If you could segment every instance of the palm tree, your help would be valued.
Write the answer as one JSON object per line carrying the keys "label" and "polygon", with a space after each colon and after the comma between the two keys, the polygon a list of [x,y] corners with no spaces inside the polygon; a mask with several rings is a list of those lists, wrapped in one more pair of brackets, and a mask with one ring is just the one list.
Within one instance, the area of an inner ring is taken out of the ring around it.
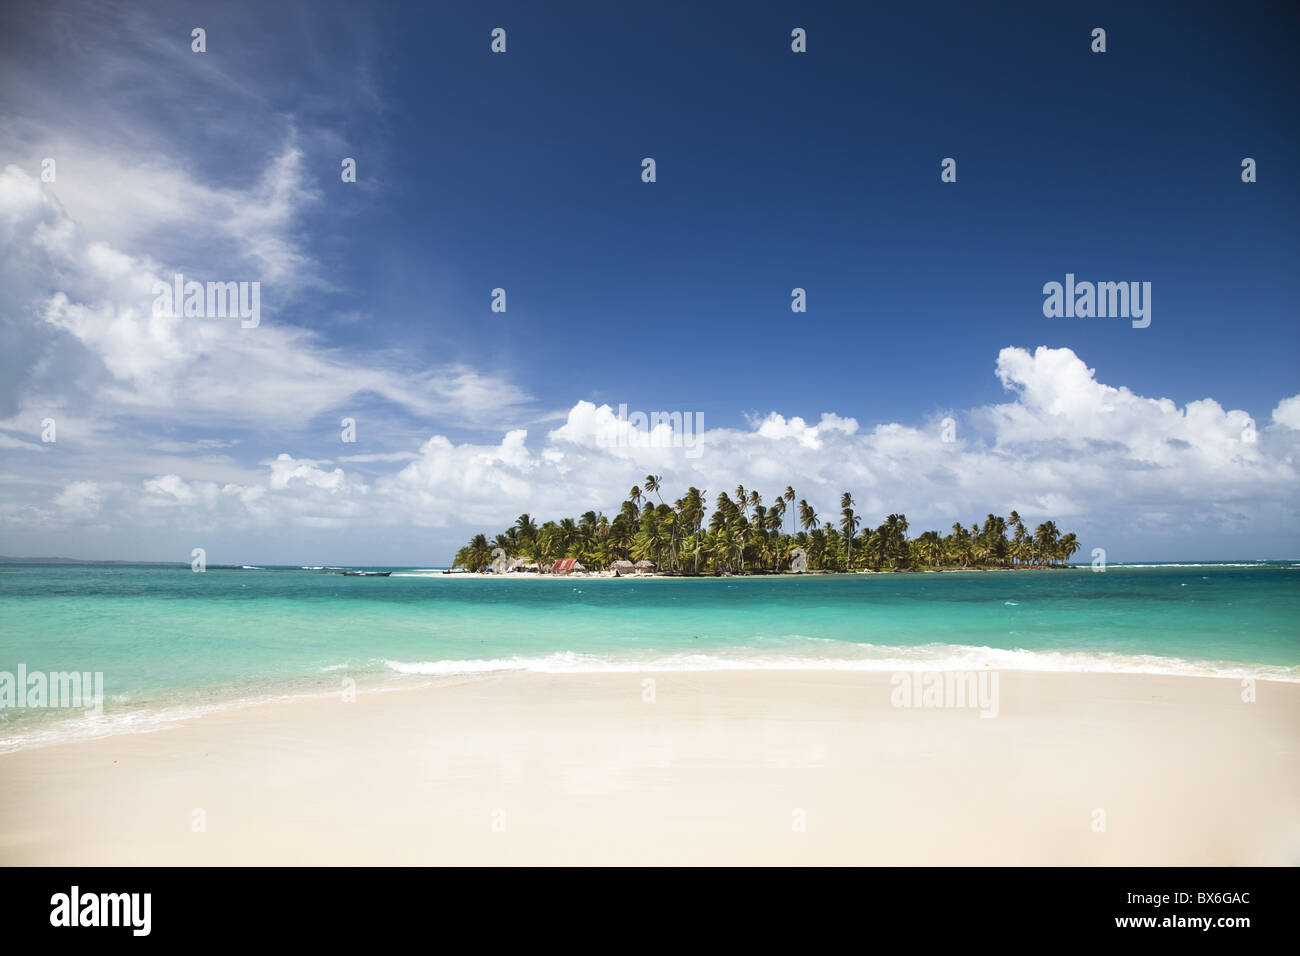
{"label": "palm tree", "polygon": [[884,524],[879,530],[883,539],[882,544],[883,557],[889,562],[891,570],[896,570],[899,559],[907,557],[906,533],[908,525],[905,515],[899,513],[888,515]]}
{"label": "palm tree", "polygon": [[547,522],[539,528],[537,534],[534,539],[531,551],[531,556],[537,565],[539,573],[545,572],[550,562],[546,559],[553,546],[552,542],[554,522]]}
{"label": "palm tree", "polygon": [[820,525],[814,522],[812,529],[808,533],[808,556],[810,564],[813,569],[820,570],[822,566],[822,559],[826,549],[826,536]]}
{"label": "palm tree", "polygon": [[513,530],[517,545],[520,549],[527,551],[535,545],[538,532],[537,525],[528,513],[523,513],[516,520]]}
{"label": "palm tree", "polygon": [[643,496],[642,490],[638,485],[633,485],[630,491],[627,500],[631,502],[639,509]]}
{"label": "palm tree", "polygon": [[[765,531],[774,536],[775,540],[779,544],[785,509],[785,501],[779,496],[776,503],[767,515]],[[772,547],[774,561],[773,570],[780,572],[780,547]]]}
{"label": "palm tree", "polygon": [[1013,565],[1018,562],[1025,562],[1030,559],[1031,541],[1025,526],[1016,512],[1012,510],[1010,519],[1014,524],[1014,536],[1009,548],[1011,560]]}
{"label": "palm tree", "polygon": [[708,493],[691,486],[684,498],[678,502],[683,530],[688,533],[688,553],[694,556],[694,573],[699,574],[700,542],[700,535],[705,513],[705,497]]}
{"label": "palm tree", "polygon": [[850,493],[846,491],[841,496],[841,521],[840,526],[847,540],[847,570],[853,571],[852,554],[852,541],[858,527],[859,523],[853,511],[854,502]]}
{"label": "palm tree", "polygon": [[471,540],[468,546],[466,556],[466,566],[472,571],[480,571],[488,564],[491,559],[490,547],[485,534],[476,534]]}
{"label": "palm tree", "polygon": [[566,517],[559,522],[559,541],[562,552],[561,557],[576,556],[569,554],[578,538],[578,528],[574,519]]}
{"label": "palm tree", "polygon": [[799,505],[800,523],[806,533],[818,526],[818,517],[807,501],[801,499]]}
{"label": "palm tree", "polygon": [[615,557],[626,559],[630,553],[636,529],[635,523],[629,520],[621,513],[611,522],[607,538],[611,551]]}
{"label": "palm tree", "polygon": [[592,560],[596,542],[599,517],[595,511],[587,511],[578,520],[575,533],[575,556],[582,560]]}
{"label": "palm tree", "polygon": [[663,530],[657,521],[651,520],[643,522],[642,530],[638,533],[632,554],[639,560],[650,560],[658,565],[662,565],[662,554],[664,542]]}
{"label": "palm tree", "polygon": [[832,521],[828,519],[824,522],[823,527],[826,543],[824,552],[829,560],[830,570],[838,570],[841,536]]}
{"label": "palm tree", "polygon": [[729,566],[728,559],[733,550],[733,541],[730,529],[721,524],[713,532],[712,551],[717,559],[717,569],[726,570]]}
{"label": "palm tree", "polygon": [[1059,531],[1054,523],[1050,520],[1042,523],[1037,526],[1034,533],[1034,545],[1039,560],[1045,562],[1050,566],[1055,557],[1058,546]]}
{"label": "palm tree", "polygon": [[952,525],[952,533],[948,540],[950,541],[950,552],[954,560],[958,562],[962,567],[968,567],[970,563],[971,550],[969,537],[965,527],[959,521]]}
{"label": "palm tree", "polygon": [[937,567],[943,553],[943,544],[938,532],[931,530],[923,533],[918,539],[920,545],[919,550],[923,559],[933,567]]}
{"label": "palm tree", "polygon": [[[660,505],[660,527],[665,530],[668,544],[668,564],[675,573],[679,568],[678,555],[681,526],[679,513],[668,506]],[[680,499],[677,504],[681,504]]]}
{"label": "palm tree", "polygon": [[1079,550],[1081,546],[1077,539],[1075,533],[1071,532],[1064,535],[1060,540],[1058,547],[1058,551],[1059,559],[1063,562],[1068,562],[1071,557]]}
{"label": "palm tree", "polygon": [[634,527],[635,527],[639,519],[639,510],[637,505],[631,500],[625,500],[620,507],[619,516]]}

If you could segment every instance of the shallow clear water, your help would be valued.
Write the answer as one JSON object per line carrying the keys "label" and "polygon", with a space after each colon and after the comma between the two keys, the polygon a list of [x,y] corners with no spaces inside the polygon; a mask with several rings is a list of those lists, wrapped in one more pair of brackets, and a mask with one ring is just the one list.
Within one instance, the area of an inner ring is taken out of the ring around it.
{"label": "shallow clear water", "polygon": [[388,578],[359,578],[308,570],[211,568],[196,574],[187,566],[111,565],[12,565],[0,567],[0,672],[103,672],[104,716],[87,720],[78,712],[6,708],[0,711],[0,741],[14,745],[76,726],[80,733],[147,724],[151,715],[281,693],[337,690],[346,676],[367,682],[407,674],[455,674],[516,668],[554,671],[780,667],[901,669],[938,667],[1215,673],[1300,680],[1300,563],[1111,567],[1103,574],[1089,570],[687,579],[486,579],[399,572]]}

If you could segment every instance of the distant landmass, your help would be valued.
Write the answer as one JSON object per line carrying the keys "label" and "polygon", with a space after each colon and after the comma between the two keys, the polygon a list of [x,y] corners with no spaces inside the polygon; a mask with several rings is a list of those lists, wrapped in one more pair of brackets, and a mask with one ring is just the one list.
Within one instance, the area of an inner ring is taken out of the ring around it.
{"label": "distant landmass", "polygon": [[150,564],[183,564],[184,562],[141,561],[125,560],[106,560],[84,559],[61,557],[17,557],[0,555],[0,564],[84,564],[123,565]]}

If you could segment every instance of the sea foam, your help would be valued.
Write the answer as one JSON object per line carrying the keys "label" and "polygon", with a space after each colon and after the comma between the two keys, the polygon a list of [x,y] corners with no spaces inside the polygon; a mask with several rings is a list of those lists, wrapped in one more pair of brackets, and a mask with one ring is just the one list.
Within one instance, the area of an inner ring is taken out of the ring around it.
{"label": "sea foam", "polygon": [[[711,653],[677,653],[610,656],[561,652],[544,655],[404,662],[385,659],[384,665],[394,672],[410,675],[449,676],[514,671],[560,674],[569,673],[629,673],[683,671],[776,671],[787,670],[891,672],[903,670],[943,671],[988,669],[1068,673],[1112,673],[1259,679],[1300,683],[1300,667],[1271,666],[1183,659],[1149,655],[1011,650],[977,646],[932,644],[913,647],[898,647],[850,644],[846,653],[822,654],[780,653],[739,648]],[[825,642],[843,647],[842,642]]]}

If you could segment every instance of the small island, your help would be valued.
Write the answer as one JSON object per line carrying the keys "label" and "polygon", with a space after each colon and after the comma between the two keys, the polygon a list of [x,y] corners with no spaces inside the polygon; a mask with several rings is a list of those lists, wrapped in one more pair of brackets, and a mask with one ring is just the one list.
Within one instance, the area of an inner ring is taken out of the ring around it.
{"label": "small island", "polygon": [[486,573],[568,573],[596,571],[613,576],[648,573],[683,576],[749,574],[1018,569],[1063,567],[1080,547],[1075,533],[1064,533],[1049,519],[1030,530],[1014,509],[1006,518],[991,513],[968,527],[956,522],[947,536],[933,529],[909,539],[906,515],[890,514],[874,529],[863,521],[850,492],[842,493],[838,518],[824,519],[789,486],[766,505],[760,493],[738,485],[733,495],[720,491],[710,513],[706,492],[692,487],[670,505],[662,501],[660,476],[648,475],[642,485],[634,485],[614,518],[595,511],[538,525],[531,515],[522,513],[511,527],[491,539],[479,533],[454,555],[453,568]]}

